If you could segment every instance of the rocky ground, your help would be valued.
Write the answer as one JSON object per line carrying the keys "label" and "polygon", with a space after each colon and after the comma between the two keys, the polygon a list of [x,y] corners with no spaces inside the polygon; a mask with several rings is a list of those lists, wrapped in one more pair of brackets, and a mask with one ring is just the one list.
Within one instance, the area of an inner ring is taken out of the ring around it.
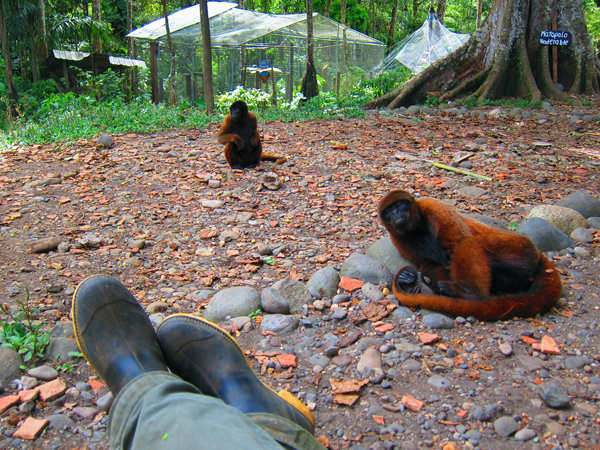
{"label": "rocky ground", "polygon": [[[573,192],[585,190],[598,196],[600,165],[600,128],[593,118],[600,110],[597,101],[585,107],[562,105],[539,111],[433,109],[413,114],[371,112],[363,119],[291,123],[274,122],[261,125],[265,151],[289,157],[283,165],[263,164],[258,170],[229,171],[215,138],[218,123],[205,130],[176,130],[160,134],[115,136],[115,148],[97,148],[95,140],[19,148],[0,153],[0,275],[0,300],[10,311],[24,301],[27,288],[34,319],[53,335],[43,357],[21,362],[6,348],[0,349],[2,382],[0,448],[47,449],[108,449],[106,426],[110,395],[91,368],[76,355],[69,314],[72,293],[82,278],[104,272],[122,280],[156,321],[175,312],[203,313],[212,294],[234,287],[252,287],[259,293],[281,279],[292,279],[304,283],[319,270],[330,266],[337,271],[351,255],[364,252],[385,234],[376,217],[376,202],[391,189],[404,188],[450,202],[464,212],[485,214],[507,223],[519,224],[533,206],[551,204]],[[291,332],[270,331],[263,326],[270,316],[253,313],[249,324],[228,323],[263,381],[277,390],[288,388],[313,409],[317,422],[316,435],[331,449],[503,448],[554,449],[577,447],[600,450],[600,276],[599,233],[592,242],[549,254],[564,278],[563,302],[543,317],[488,323],[394,309],[394,299],[372,300],[385,286],[372,286],[375,292],[350,286],[300,309]],[[30,416],[50,423],[28,421],[28,425],[46,427],[34,441],[20,428]],[[434,161],[490,177],[492,181],[431,166]],[[19,366],[37,370],[25,373]]]}

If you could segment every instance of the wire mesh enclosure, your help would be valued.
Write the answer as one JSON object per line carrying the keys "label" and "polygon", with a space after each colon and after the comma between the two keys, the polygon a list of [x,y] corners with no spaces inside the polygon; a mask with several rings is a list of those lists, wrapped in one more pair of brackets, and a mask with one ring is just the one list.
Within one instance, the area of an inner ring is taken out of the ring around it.
{"label": "wire mesh enclosure", "polygon": [[[271,94],[273,101],[284,99],[291,100],[294,90],[298,90],[305,69],[307,40],[306,31],[306,14],[268,14],[235,8],[236,3],[220,2],[208,2],[209,19],[211,35],[212,55],[213,87],[216,94],[227,92],[239,86],[259,88]],[[349,86],[372,76],[372,69],[382,63],[386,44],[316,13],[314,17],[314,38],[315,62],[323,91],[338,92],[340,85]],[[179,97],[194,99],[202,97],[202,45],[199,6],[195,5],[169,15],[169,27],[176,54],[176,90]],[[140,55],[146,60],[150,59],[149,42],[157,42],[159,50],[157,73],[160,88],[165,88],[170,66],[166,35],[165,20],[161,18],[128,34],[139,40]]]}

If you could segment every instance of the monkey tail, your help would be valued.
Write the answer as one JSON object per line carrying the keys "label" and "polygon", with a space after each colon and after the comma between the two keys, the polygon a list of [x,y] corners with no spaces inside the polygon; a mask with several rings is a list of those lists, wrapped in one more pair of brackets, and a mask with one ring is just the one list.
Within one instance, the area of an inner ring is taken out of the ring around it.
{"label": "monkey tail", "polygon": [[531,287],[527,292],[515,294],[498,296],[480,299],[473,299],[453,298],[437,295],[410,294],[397,287],[396,278],[394,279],[393,288],[394,293],[399,302],[404,306],[419,308],[443,312],[465,317],[472,316],[481,321],[488,321],[505,320],[515,317],[532,317],[546,312],[556,305],[562,292],[562,283],[558,272],[551,262],[544,256],[540,255],[539,271]]}
{"label": "monkey tail", "polygon": [[288,160],[285,156],[266,154],[261,154],[261,156],[260,160],[263,161],[269,161],[274,162],[279,165],[284,163]]}

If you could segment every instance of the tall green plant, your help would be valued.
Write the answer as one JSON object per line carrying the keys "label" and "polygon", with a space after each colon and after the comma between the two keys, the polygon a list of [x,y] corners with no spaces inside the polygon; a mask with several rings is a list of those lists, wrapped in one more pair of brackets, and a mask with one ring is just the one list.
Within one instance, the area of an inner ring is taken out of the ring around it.
{"label": "tall green plant", "polygon": [[2,346],[10,347],[14,350],[23,355],[23,359],[26,363],[34,356],[43,357],[43,352],[49,341],[49,333],[41,334],[40,329],[45,325],[41,324],[34,324],[33,315],[39,312],[38,308],[31,308],[29,302],[29,291],[25,287],[25,299],[21,300],[17,299],[18,308],[14,308],[10,310],[4,305],[0,304],[0,309],[4,314],[8,316],[8,320],[2,320],[2,330],[0,330],[0,342]]}

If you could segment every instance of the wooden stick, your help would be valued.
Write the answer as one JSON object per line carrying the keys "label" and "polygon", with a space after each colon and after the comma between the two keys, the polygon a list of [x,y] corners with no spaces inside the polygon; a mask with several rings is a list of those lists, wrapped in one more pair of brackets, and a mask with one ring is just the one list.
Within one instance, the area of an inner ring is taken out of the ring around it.
{"label": "wooden stick", "polygon": [[440,163],[434,162],[432,162],[432,165],[436,167],[452,171],[466,175],[474,176],[475,177],[480,178],[486,181],[491,181],[493,180],[489,177],[472,172],[465,170],[445,165]]}

